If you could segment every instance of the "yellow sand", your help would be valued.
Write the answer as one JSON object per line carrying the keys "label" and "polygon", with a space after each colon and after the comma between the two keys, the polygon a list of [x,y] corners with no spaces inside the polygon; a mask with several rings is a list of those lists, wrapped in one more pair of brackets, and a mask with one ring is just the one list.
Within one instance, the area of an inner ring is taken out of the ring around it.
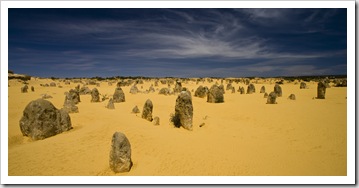
{"label": "yellow sand", "polygon": [[[51,79],[31,79],[29,86],[35,86],[35,92],[20,93],[22,83],[16,80],[9,80],[8,107],[9,130],[8,135],[8,172],[10,176],[47,175],[86,175],[128,175],[132,176],[143,175],[168,175],[172,176],[179,175],[260,176],[264,175],[285,176],[300,176],[325,175],[345,176],[347,172],[347,113],[346,88],[328,87],[325,100],[315,100],[317,82],[306,83],[309,89],[299,89],[299,84],[288,83],[282,84],[283,97],[277,98],[278,105],[268,105],[260,90],[261,86],[265,86],[268,93],[273,90],[274,84],[267,81],[255,84],[256,93],[242,95],[237,92],[233,94],[228,90],[224,96],[225,102],[220,104],[207,103],[205,98],[194,97],[194,92],[199,85],[210,87],[213,83],[201,82],[197,85],[193,82],[181,84],[192,91],[194,111],[193,124],[193,131],[173,127],[169,120],[170,116],[174,111],[176,96],[159,95],[158,91],[148,94],[129,94],[130,87],[122,87],[125,93],[126,103],[115,103],[115,111],[105,108],[107,101],[99,103],[90,103],[91,95],[81,95],[81,101],[78,105],[80,112],[70,114],[73,127],[70,131],[39,141],[32,141],[27,137],[22,136],[19,126],[19,121],[26,105],[31,101],[41,97],[45,93],[53,96],[50,100],[57,108],[62,108],[66,92],[78,84],[66,85],[61,81],[63,88],[53,87],[41,87],[40,83],[51,83]],[[131,142],[133,166],[130,172],[114,174],[109,167],[109,156],[112,134],[117,131],[123,132]],[[153,116],[160,116],[160,125],[156,126],[130,111],[136,104],[141,112],[146,99],[151,99],[154,105]],[[101,86],[97,87],[100,93],[112,96],[117,85],[108,86],[107,82],[101,82]],[[137,85],[140,90],[147,90],[153,81]],[[292,93],[296,95],[297,100],[293,101],[286,98]],[[241,83],[232,83],[236,90],[241,86],[248,87]],[[159,89],[168,85],[159,84]],[[96,86],[89,85],[90,90]],[[203,127],[198,126],[205,123]]]}

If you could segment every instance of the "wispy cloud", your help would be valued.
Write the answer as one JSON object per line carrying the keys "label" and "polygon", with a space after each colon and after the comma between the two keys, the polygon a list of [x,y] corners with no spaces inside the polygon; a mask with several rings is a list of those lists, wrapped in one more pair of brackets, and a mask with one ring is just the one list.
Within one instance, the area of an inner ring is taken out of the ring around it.
{"label": "wispy cloud", "polygon": [[[10,36],[10,43],[14,45],[10,49],[10,63],[16,65],[32,65],[53,70],[86,71],[99,71],[139,73],[160,72],[175,74],[180,71],[177,67],[182,67],[184,60],[198,64],[206,64],[208,68],[204,71],[202,66],[196,70],[195,74],[221,74],[225,72],[229,74],[265,74],[284,73],[293,74],[297,73],[330,72],[330,70],[319,66],[314,60],[318,60],[328,57],[345,57],[346,49],[333,47],[323,48],[312,40],[316,39],[309,34],[328,30],[324,26],[337,14],[337,10],[329,11],[318,9],[312,11],[296,9],[161,9],[151,16],[144,16],[140,14],[122,18],[117,15],[120,10],[108,18],[84,19],[59,19],[55,22],[51,19],[36,20],[31,24],[18,25],[12,29],[21,28],[23,34]],[[326,35],[319,35],[324,38],[317,41],[325,43]],[[184,70],[183,74],[190,72],[193,68]],[[339,37],[340,41],[346,40]]]}

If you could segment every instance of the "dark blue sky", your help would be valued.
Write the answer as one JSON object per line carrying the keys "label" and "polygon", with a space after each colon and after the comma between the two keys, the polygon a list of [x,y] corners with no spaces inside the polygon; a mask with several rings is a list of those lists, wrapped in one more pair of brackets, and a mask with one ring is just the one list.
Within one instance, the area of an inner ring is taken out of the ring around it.
{"label": "dark blue sky", "polygon": [[140,76],[161,77],[165,76],[182,77],[205,77],[210,76],[221,77],[276,76],[324,75],[333,74],[346,74],[347,64],[347,9],[201,9],[34,9],[10,8],[9,13],[9,69],[19,73],[43,77],[87,77],[100,76],[104,77],[117,76]]}

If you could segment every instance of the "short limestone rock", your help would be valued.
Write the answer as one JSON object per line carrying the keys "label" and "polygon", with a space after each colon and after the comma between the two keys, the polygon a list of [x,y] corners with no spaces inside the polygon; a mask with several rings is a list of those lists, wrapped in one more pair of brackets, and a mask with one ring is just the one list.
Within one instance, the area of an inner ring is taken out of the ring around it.
{"label": "short limestone rock", "polygon": [[222,84],[218,86],[220,87],[219,88],[223,94],[225,94],[224,85]]}
{"label": "short limestone rock", "polygon": [[240,94],[245,94],[245,90],[244,87],[240,87],[239,90]]}
{"label": "short limestone rock", "polygon": [[305,82],[301,82],[300,85],[300,89],[306,89],[307,87]]}
{"label": "short limestone rock", "polygon": [[38,100],[31,101],[25,108],[23,112],[23,116],[20,121],[20,129],[23,135],[30,137],[34,140],[38,140],[47,138],[63,132],[72,129],[71,119],[67,112],[63,110],[59,110],[50,102],[46,100],[42,99],[36,99]]}
{"label": "short limestone rock", "polygon": [[196,97],[203,98],[207,96],[208,91],[208,87],[204,86],[206,87],[200,86],[196,89],[194,96]]}
{"label": "short limestone rock", "polygon": [[92,102],[100,102],[100,96],[98,95],[100,95],[98,90],[96,89],[98,88],[94,88],[91,93],[91,98],[92,96],[91,101]]}
{"label": "short limestone rock", "polygon": [[78,91],[73,89],[72,88],[69,92],[70,97],[71,95],[71,99],[74,103],[75,104],[79,104],[77,103],[81,102],[80,97],[80,95]]}
{"label": "short limestone rock", "polygon": [[213,85],[210,89],[207,95],[207,102],[210,103],[223,103],[224,101],[224,97],[223,92],[220,88],[219,86],[215,85]]}
{"label": "short limestone rock", "polygon": [[178,93],[182,91],[182,85],[180,81],[178,80],[177,79],[176,84],[174,89],[174,93]]}
{"label": "short limestone rock", "polygon": [[293,94],[292,94],[287,98],[291,100],[296,100],[296,96]]}
{"label": "short limestone rock", "polygon": [[157,117],[154,117],[153,122],[154,125],[160,125],[160,121],[159,117],[155,116]]}
{"label": "short limestone rock", "polygon": [[113,101],[114,103],[118,103],[125,102],[125,95],[121,87],[117,87],[115,90],[115,91],[113,95]]}
{"label": "short limestone rock", "polygon": [[182,127],[188,130],[192,130],[193,122],[193,110],[192,99],[191,95],[189,91],[182,91],[178,96],[176,100],[175,111],[175,118],[179,120],[178,121],[173,123],[177,127]]}
{"label": "short limestone rock", "polygon": [[230,93],[235,93],[235,89],[236,88],[232,87],[232,92]]}
{"label": "short limestone rock", "polygon": [[27,93],[28,91],[28,85],[23,85],[25,86],[21,87],[21,93]]}
{"label": "short limestone rock", "polygon": [[278,95],[274,92],[271,92],[267,98],[267,103],[265,104],[277,104],[276,100],[277,96]]}
{"label": "short limestone rock", "polygon": [[130,89],[130,93],[133,94],[137,94],[139,91],[136,84],[134,84]]}
{"label": "short limestone rock", "polygon": [[155,92],[155,90],[152,84],[151,86],[150,86],[148,91],[151,93]]}
{"label": "short limestone rock", "polygon": [[252,83],[248,85],[247,90],[247,94],[250,94],[255,93],[255,87]]}
{"label": "short limestone rock", "polygon": [[110,98],[107,105],[106,104],[106,108],[111,109],[115,109],[114,103],[112,98]]}
{"label": "short limestone rock", "polygon": [[264,98],[267,98],[268,97],[268,93],[266,91],[264,94]]}
{"label": "short limestone rock", "polygon": [[86,95],[91,94],[91,90],[89,88],[85,86],[84,86],[79,90],[79,94],[82,95]]}
{"label": "short limestone rock", "polygon": [[131,158],[131,147],[130,143],[128,139],[123,133],[119,132],[115,132],[112,137],[112,142],[111,149],[109,157],[109,161],[110,169],[116,173],[125,172],[129,172],[133,164]]}
{"label": "short limestone rock", "polygon": [[318,83],[317,90],[317,99],[325,99],[326,87],[325,83],[321,81],[321,82]]}
{"label": "short limestone rock", "polygon": [[275,84],[274,89],[275,94],[276,92],[277,97],[282,97],[282,89],[280,85],[279,84]]}
{"label": "short limestone rock", "polygon": [[65,99],[64,104],[62,109],[68,113],[78,113],[79,111],[78,107],[76,106],[73,98],[72,97],[71,93],[66,92],[65,95]]}
{"label": "short limestone rock", "polygon": [[260,93],[265,93],[265,86],[262,86],[260,90]]}
{"label": "short limestone rock", "polygon": [[140,111],[138,107],[137,108],[137,104],[132,110],[132,113],[136,113],[134,114],[140,113]]}
{"label": "short limestone rock", "polygon": [[43,99],[45,99],[54,98],[50,95],[46,94],[42,94],[41,97]]}
{"label": "short limestone rock", "polygon": [[151,122],[152,122],[153,118],[152,117],[153,105],[151,100],[149,98],[145,103],[144,105],[142,114],[142,118],[147,120]]}
{"label": "short limestone rock", "polygon": [[159,92],[159,94],[164,95],[170,95],[171,92],[170,91],[168,88],[162,88]]}

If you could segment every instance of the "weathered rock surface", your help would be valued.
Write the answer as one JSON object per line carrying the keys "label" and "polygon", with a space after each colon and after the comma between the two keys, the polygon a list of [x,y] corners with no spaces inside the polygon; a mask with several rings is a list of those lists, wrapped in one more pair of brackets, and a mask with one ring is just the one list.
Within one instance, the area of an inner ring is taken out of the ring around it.
{"label": "weathered rock surface", "polygon": [[264,98],[267,98],[268,97],[268,93],[266,91],[264,94]]}
{"label": "weathered rock surface", "polygon": [[91,93],[91,102],[100,102],[100,96],[98,95],[100,95],[98,90],[96,89],[98,88],[94,88]]}
{"label": "weathered rock surface", "polygon": [[265,93],[265,86],[262,86],[260,90],[260,93]]}
{"label": "weathered rock surface", "polygon": [[54,98],[50,95],[46,94],[42,94],[41,97],[43,99],[45,99]]}
{"label": "weathered rock surface", "polygon": [[155,90],[152,84],[149,88],[148,92],[152,93],[156,91]]}
{"label": "weathered rock surface", "polygon": [[267,98],[267,103],[265,104],[277,104],[276,100],[277,96],[278,95],[274,92],[271,92]]}
{"label": "weathered rock surface", "polygon": [[178,80],[177,79],[176,84],[174,89],[174,93],[178,93],[182,91],[182,85],[180,81]]}
{"label": "weathered rock surface", "polygon": [[134,84],[130,89],[130,93],[133,94],[137,94],[139,91],[136,84]]}
{"label": "weathered rock surface", "polygon": [[277,97],[282,97],[282,89],[280,85],[279,84],[275,84],[274,89],[275,94],[276,92]]}
{"label": "weathered rock surface", "polygon": [[56,87],[56,83],[52,82],[51,82],[49,86],[52,87]]}
{"label": "weathered rock surface", "polygon": [[230,93],[235,93],[235,89],[236,88],[232,87],[232,92]]}
{"label": "weathered rock surface", "polygon": [[75,103],[73,104],[78,104],[80,101],[81,103],[80,96],[79,92],[73,89],[70,89],[69,94],[71,96],[71,100]]}
{"label": "weathered rock surface", "polygon": [[203,98],[207,96],[208,91],[208,87],[204,86],[206,87],[200,86],[196,89],[194,96],[197,97]]}
{"label": "weathered rock surface", "polygon": [[337,79],[333,82],[335,82],[335,87],[347,87],[347,80],[345,79]]}
{"label": "weathered rock surface", "polygon": [[66,92],[65,95],[65,99],[64,104],[62,109],[68,113],[78,113],[79,111],[78,107],[76,106],[72,95],[70,94],[72,93]]}
{"label": "weathered rock surface", "polygon": [[245,90],[244,87],[239,87],[239,90],[240,94],[245,94]]}
{"label": "weathered rock surface", "polygon": [[84,95],[91,94],[91,91],[88,87],[84,86],[80,89],[79,93],[80,95]]}
{"label": "weathered rock surface", "polygon": [[307,87],[305,82],[301,82],[300,85],[300,89],[306,89]]}
{"label": "weathered rock surface", "polygon": [[292,94],[287,98],[291,100],[296,100],[296,96],[293,94]]}
{"label": "weathered rock surface", "polygon": [[252,83],[248,85],[247,90],[247,94],[250,94],[255,93],[255,87]]}
{"label": "weathered rock surface", "polygon": [[111,152],[110,150],[109,161],[110,169],[116,173],[123,172],[129,172],[133,164],[131,158],[131,147],[130,143],[128,139],[123,133],[119,132],[115,132],[112,137]]}
{"label": "weathered rock surface", "polygon": [[214,85],[210,88],[210,89],[207,95],[207,102],[212,103],[222,103],[224,102],[224,98],[223,91],[218,87],[220,86]]}
{"label": "weathered rock surface", "polygon": [[140,111],[138,107],[137,108],[137,104],[132,110],[132,113],[136,113],[134,114],[140,113]]}
{"label": "weathered rock surface", "polygon": [[231,83],[228,83],[226,87],[226,90],[232,90],[233,87]]}
{"label": "weathered rock surface", "polygon": [[317,88],[317,99],[325,99],[326,88],[325,83],[321,82],[319,82]]}
{"label": "weathered rock surface", "polygon": [[193,110],[192,99],[191,95],[189,91],[182,91],[178,96],[176,100],[175,111],[175,116],[178,121],[173,124],[177,127],[183,126],[182,127],[188,130],[192,130],[193,122]]}
{"label": "weathered rock surface", "polygon": [[153,122],[154,125],[160,125],[160,121],[159,117],[155,116],[157,117],[154,117]]}
{"label": "weathered rock surface", "polygon": [[171,93],[169,89],[167,88],[162,88],[159,92],[159,94],[168,95],[172,94]]}
{"label": "weathered rock surface", "polygon": [[31,102],[24,108],[23,115],[20,121],[20,129],[23,135],[30,137],[34,140],[37,140],[47,138],[63,132],[72,129],[71,119],[67,112],[60,110],[56,109],[54,105],[50,102],[46,100],[42,99],[38,99]]}
{"label": "weathered rock surface", "polygon": [[225,94],[224,85],[222,84],[218,86],[222,93]]}
{"label": "weathered rock surface", "polygon": [[142,114],[142,118],[148,120],[148,121],[152,121],[153,120],[152,116],[153,106],[152,101],[149,99],[148,98],[144,105]]}
{"label": "weathered rock surface", "polygon": [[25,86],[21,87],[21,93],[27,93],[28,91],[28,85],[23,85]]}
{"label": "weathered rock surface", "polygon": [[118,103],[125,102],[125,95],[121,87],[117,87],[115,90],[115,91],[113,95],[113,101],[114,103]]}
{"label": "weathered rock surface", "polygon": [[112,98],[110,98],[107,105],[106,104],[106,108],[111,109],[115,109],[114,103]]}

